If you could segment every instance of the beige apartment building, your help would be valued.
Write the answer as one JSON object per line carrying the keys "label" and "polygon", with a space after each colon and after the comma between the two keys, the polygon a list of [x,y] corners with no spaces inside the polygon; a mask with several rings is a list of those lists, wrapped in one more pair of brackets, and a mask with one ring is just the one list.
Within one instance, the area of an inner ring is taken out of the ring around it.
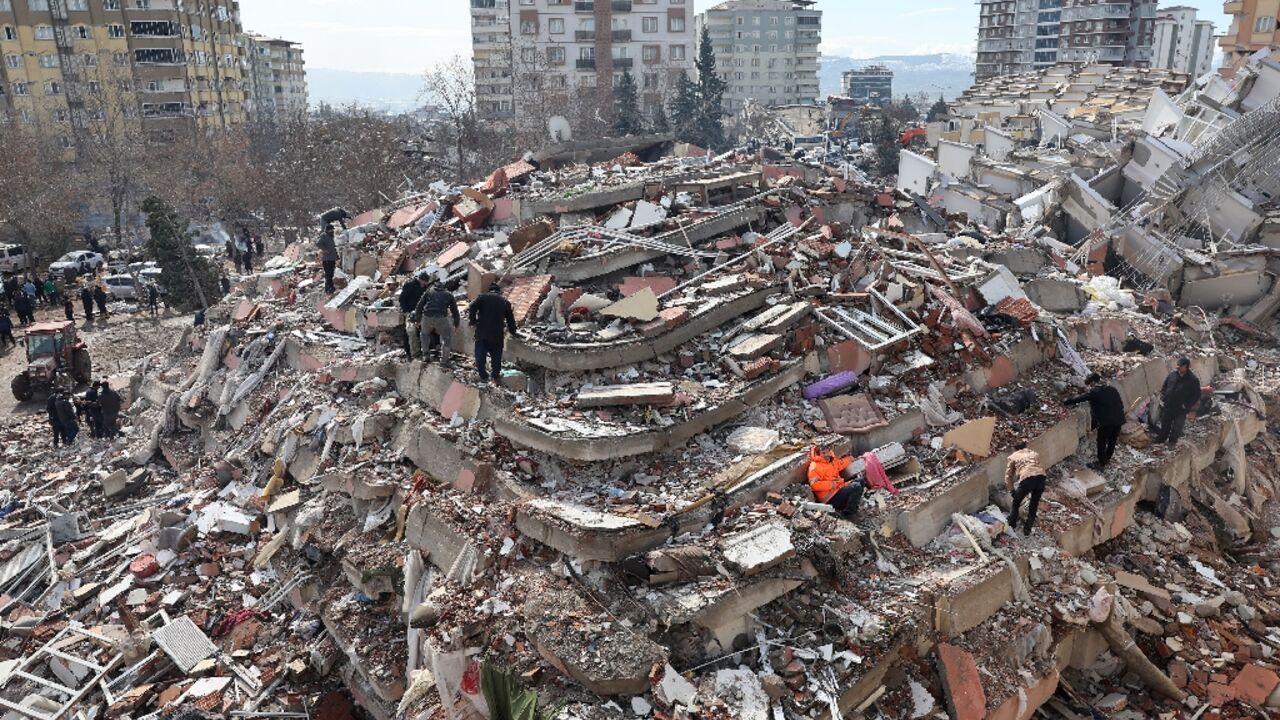
{"label": "beige apartment building", "polygon": [[[157,140],[189,128],[212,129],[232,127],[252,118],[255,110],[250,51],[252,40],[242,31],[237,0],[207,0],[200,2],[172,0],[0,0],[0,119],[33,125],[43,134],[57,138],[69,151],[104,126],[112,128],[138,127]],[[301,51],[269,44],[273,65],[279,51],[287,61],[280,83],[273,74],[268,96],[278,104],[305,103],[305,81],[297,81],[301,73]]]}
{"label": "beige apartment building", "polygon": [[257,120],[272,121],[303,114],[307,111],[308,99],[303,50],[299,44],[287,40],[254,34],[249,34],[247,44],[248,74],[252,107],[251,115]]}
{"label": "beige apartment building", "polygon": [[636,83],[642,110],[650,117],[664,101],[681,70],[693,74],[695,42],[691,0],[470,0],[477,106],[480,116],[491,120],[510,119],[531,113],[531,106],[562,105],[570,98],[585,95],[606,100],[625,70],[630,72]]}
{"label": "beige apartment building", "polygon": [[1224,54],[1224,66],[1233,67],[1250,55],[1265,48],[1280,48],[1280,0],[1235,0],[1224,3],[1224,12],[1232,17],[1232,24],[1225,34],[1219,38],[1219,44]]}

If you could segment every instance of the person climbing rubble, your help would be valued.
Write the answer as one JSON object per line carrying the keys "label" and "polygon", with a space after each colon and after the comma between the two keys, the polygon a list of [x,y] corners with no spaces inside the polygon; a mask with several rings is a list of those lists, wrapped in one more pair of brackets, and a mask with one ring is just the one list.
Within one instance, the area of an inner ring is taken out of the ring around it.
{"label": "person climbing rubble", "polygon": [[815,445],[810,452],[808,473],[808,482],[816,501],[830,505],[845,518],[849,519],[855,516],[866,488],[860,480],[848,481],[840,474],[854,461],[851,456],[836,457],[832,452],[823,452]]}
{"label": "person climbing rubble", "polygon": [[334,293],[336,289],[334,283],[334,275],[338,257],[334,235],[334,229],[332,225],[326,225],[317,241],[317,245],[320,250],[320,257],[324,275],[325,293]]}
{"label": "person climbing rubble", "polygon": [[1161,407],[1158,431],[1152,441],[1157,444],[1166,443],[1171,446],[1175,445],[1183,433],[1187,416],[1191,412],[1199,405],[1201,398],[1201,387],[1200,380],[1190,369],[1190,359],[1183,357],[1177,361],[1176,369],[1168,375],[1161,389]]}
{"label": "person climbing rubble", "polygon": [[[497,385],[501,379],[501,364],[504,345],[503,326],[513,337],[517,330],[512,305],[501,293],[501,286],[496,282],[489,285],[488,290],[477,297],[468,308],[469,324],[473,327],[475,339],[474,347],[476,368],[482,382],[492,382]],[[486,359],[491,363],[486,369]]]}
{"label": "person climbing rubble", "polygon": [[1009,528],[1011,532],[1016,531],[1019,523],[1021,506],[1024,500],[1029,500],[1026,519],[1023,529],[1023,535],[1030,535],[1036,518],[1040,500],[1045,488],[1046,478],[1039,453],[1027,447],[1026,442],[1017,444],[1015,452],[1008,457],[1005,475],[1005,483],[1012,496],[1012,501],[1009,519]]}
{"label": "person climbing rubble", "polygon": [[407,280],[401,288],[398,295],[398,303],[404,318],[405,342],[405,350],[409,360],[420,357],[422,353],[419,338],[419,319],[415,313],[419,302],[424,294],[428,280],[427,273],[420,272],[413,277]]}
{"label": "person climbing rubble", "polygon": [[1064,400],[1063,405],[1070,407],[1086,401],[1090,407],[1092,424],[1096,432],[1097,458],[1096,462],[1089,465],[1091,469],[1102,470],[1107,466],[1114,453],[1121,429],[1125,421],[1125,405],[1117,389],[1111,385],[1103,383],[1099,373],[1091,373],[1085,380],[1088,390],[1083,394]]}
{"label": "person climbing rubble", "polygon": [[[433,333],[439,346],[440,365],[444,368],[450,368],[452,364],[452,339],[453,331],[460,326],[460,316],[453,292],[456,288],[456,284],[452,283],[447,287],[437,281],[421,297],[414,313],[419,317],[421,355],[425,361],[430,361]],[[495,379],[499,378],[500,366],[496,361],[493,373]],[[477,353],[477,364],[481,369],[483,374],[482,364]],[[506,311],[511,312],[509,302]],[[500,336],[497,342],[501,343]]]}

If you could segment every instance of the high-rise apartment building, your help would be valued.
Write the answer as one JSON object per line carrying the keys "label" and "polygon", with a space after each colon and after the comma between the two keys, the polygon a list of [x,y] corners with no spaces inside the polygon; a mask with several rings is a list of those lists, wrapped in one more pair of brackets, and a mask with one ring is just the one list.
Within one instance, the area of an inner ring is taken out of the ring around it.
{"label": "high-rise apartment building", "polygon": [[662,105],[681,70],[692,75],[695,44],[691,0],[470,0],[477,109],[481,116],[490,119],[507,119],[528,113],[533,106],[558,105],[563,112],[563,99],[582,97],[606,101],[624,72],[630,72],[636,83],[642,110],[650,116]]}
{"label": "high-rise apartment building", "polygon": [[1185,5],[1159,9],[1155,18],[1152,66],[1188,74],[1193,77],[1200,77],[1211,70],[1214,50],[1214,25],[1211,21],[1197,19],[1197,9]]}
{"label": "high-rise apartment building", "polygon": [[1224,66],[1231,67],[1241,62],[1250,55],[1265,48],[1280,48],[1280,0],[1228,0],[1224,5],[1224,12],[1232,17],[1232,23],[1226,34],[1219,38],[1219,44],[1224,53]]}
{"label": "high-rise apartment building", "polygon": [[882,65],[872,65],[862,68],[845,71],[842,75],[842,95],[852,99],[861,105],[875,104],[883,108],[892,98],[893,71]]}
{"label": "high-rise apartment building", "polygon": [[1088,64],[1096,63],[1142,67],[1150,66],[1153,53],[1152,48],[1157,0],[980,0],[980,14],[976,75],[978,81],[993,77],[1037,70],[1061,63]]}
{"label": "high-rise apartment building", "polygon": [[251,34],[247,41],[248,77],[251,90],[253,116],[260,120],[276,120],[305,113],[307,109],[307,88],[302,48],[296,43],[286,40]]}
{"label": "high-rise apartment building", "polygon": [[980,0],[980,13],[976,65],[976,79],[980,81],[993,77],[1028,72],[1055,65],[1058,61],[1060,17],[1063,0]]}
{"label": "high-rise apartment building", "polygon": [[1062,0],[1058,61],[1073,64],[1104,64],[1133,67],[1150,67],[1153,59],[1153,45],[1157,0]]}
{"label": "high-rise apartment building", "polygon": [[698,33],[705,26],[709,32],[718,70],[726,82],[724,106],[731,113],[741,110],[748,100],[767,106],[816,103],[819,95],[818,67],[822,12],[814,9],[813,0],[727,0],[698,15]]}
{"label": "high-rise apartment building", "polygon": [[200,3],[171,0],[0,0],[0,117],[38,125],[41,131],[59,137],[68,149],[82,140],[87,130],[106,113],[118,111],[131,120],[136,119],[147,133],[161,137],[192,123],[204,128],[229,127],[245,121],[251,106],[246,75],[245,38],[241,28],[237,0],[214,0]]}

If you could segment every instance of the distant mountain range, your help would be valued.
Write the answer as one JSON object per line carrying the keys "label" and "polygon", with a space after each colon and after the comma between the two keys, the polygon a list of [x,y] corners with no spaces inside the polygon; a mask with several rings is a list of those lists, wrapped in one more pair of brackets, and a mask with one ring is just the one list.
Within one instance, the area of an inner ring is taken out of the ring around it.
{"label": "distant mountain range", "polygon": [[[846,70],[878,64],[887,66],[895,72],[894,97],[922,92],[935,96],[941,92],[950,100],[973,84],[974,61],[971,56],[948,54],[927,55],[884,56],[862,59],[823,57],[820,64],[820,87],[823,97],[841,94],[841,74]],[[423,82],[421,75],[404,73],[357,72],[320,68],[308,68],[307,75],[310,99],[313,106],[323,103],[338,106],[356,104],[393,113],[412,111],[421,105],[418,98]]]}
{"label": "distant mountain range", "polygon": [[308,68],[306,72],[308,85],[309,99],[312,106],[327,104],[335,106],[359,105],[393,113],[413,111],[422,104],[417,100],[423,84],[422,75],[393,73],[359,72],[319,68]]}
{"label": "distant mountain range", "polygon": [[926,55],[884,56],[862,59],[857,59],[825,56],[821,58],[819,72],[820,88],[823,96],[838,95],[842,92],[842,75],[844,71],[874,65],[884,65],[895,72],[893,94],[895,98],[923,92],[936,98],[939,92],[950,100],[973,85],[975,65],[973,56],[950,54],[932,54]]}

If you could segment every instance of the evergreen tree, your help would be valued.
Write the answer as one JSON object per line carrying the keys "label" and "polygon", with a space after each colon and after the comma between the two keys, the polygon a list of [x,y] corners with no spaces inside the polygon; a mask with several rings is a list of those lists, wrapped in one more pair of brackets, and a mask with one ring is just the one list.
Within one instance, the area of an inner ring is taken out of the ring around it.
{"label": "evergreen tree", "polygon": [[625,69],[618,83],[613,90],[613,130],[616,135],[620,136],[640,134],[643,130],[643,118],[640,111],[636,85],[630,71]]}
{"label": "evergreen tree", "polygon": [[947,104],[943,97],[940,95],[938,100],[930,108],[927,115],[927,122],[934,122],[943,119],[948,115],[949,109]]}
{"label": "evergreen tree", "polygon": [[677,78],[674,89],[668,105],[669,121],[676,134],[677,140],[684,142],[693,142],[698,110],[698,88],[683,69]]}
{"label": "evergreen tree", "polygon": [[695,129],[696,143],[708,149],[718,149],[724,147],[725,139],[723,119],[726,115],[723,106],[723,96],[727,85],[717,72],[715,55],[708,27],[704,25],[699,43],[699,50],[695,64],[698,74],[697,98],[698,106],[697,119]]}
{"label": "evergreen tree", "polygon": [[895,176],[898,172],[900,149],[897,127],[887,112],[882,114],[873,136],[873,142],[876,147],[876,174],[882,177]]}
{"label": "evergreen tree", "polygon": [[188,225],[169,204],[157,197],[153,196],[143,202],[142,208],[147,214],[146,224],[149,231],[146,249],[162,270],[159,280],[160,289],[165,293],[167,304],[184,312],[207,308],[222,297],[219,271],[209,260],[196,252],[187,229]]}
{"label": "evergreen tree", "polygon": [[650,120],[650,127],[652,132],[660,134],[666,133],[670,131],[670,124],[668,120],[667,115],[661,103],[655,107]]}

